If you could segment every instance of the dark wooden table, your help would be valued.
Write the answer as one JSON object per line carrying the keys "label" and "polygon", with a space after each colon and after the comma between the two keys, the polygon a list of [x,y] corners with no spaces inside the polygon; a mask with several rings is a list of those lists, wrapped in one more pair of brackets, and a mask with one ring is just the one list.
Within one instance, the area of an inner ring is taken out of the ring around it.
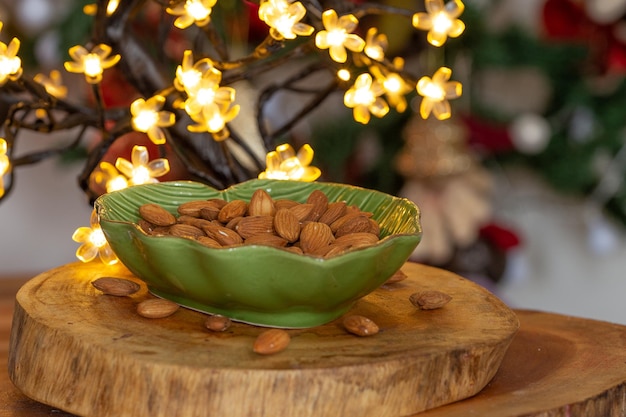
{"label": "dark wooden table", "polygon": [[[418,417],[465,417],[469,416],[492,417],[543,417],[562,416],[607,417],[626,416],[626,327],[609,323],[548,313],[517,310],[521,326],[511,345],[497,374],[488,386],[476,396],[463,401],[421,413]],[[0,417],[16,417],[71,416],[66,413],[27,398],[9,380],[6,368],[15,292],[25,280],[13,279],[0,279],[0,360],[5,364],[0,372]]]}

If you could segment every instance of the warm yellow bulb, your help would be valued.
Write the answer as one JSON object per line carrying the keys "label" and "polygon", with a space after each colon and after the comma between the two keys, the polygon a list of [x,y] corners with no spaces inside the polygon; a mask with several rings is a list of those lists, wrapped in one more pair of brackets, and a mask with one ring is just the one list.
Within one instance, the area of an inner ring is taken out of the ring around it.
{"label": "warm yellow bulb", "polygon": [[398,74],[390,74],[383,82],[383,86],[387,93],[396,94],[401,93],[404,88],[404,82]]}
{"label": "warm yellow bulb", "polygon": [[275,151],[270,151],[266,156],[266,170],[257,176],[261,179],[295,180],[307,182],[315,181],[321,174],[319,168],[310,165],[313,159],[313,149],[307,144],[303,145],[297,153],[290,144],[282,144],[277,147]]}
{"label": "warm yellow bulb", "polygon": [[443,12],[439,12],[434,16],[432,18],[432,30],[439,33],[448,33],[453,24],[453,20],[449,17],[447,13]]}
{"label": "warm yellow bulb", "polygon": [[136,166],[133,170],[132,175],[130,179],[132,184],[144,184],[149,182],[152,178],[146,166]]}
{"label": "warm yellow bulb", "polygon": [[106,190],[107,192],[111,192],[127,188],[128,187],[128,183],[127,179],[123,176],[121,175],[117,175],[111,179],[106,182]]}
{"label": "warm yellow bulb", "polygon": [[189,15],[196,20],[201,20],[205,19],[210,16],[212,9],[204,6],[202,2],[194,0],[188,0],[185,5],[185,8]]}
{"label": "warm yellow bulb", "polygon": [[84,62],[84,71],[87,76],[94,77],[100,75],[103,71],[100,58],[94,54],[88,54],[84,59],[83,64]]}
{"label": "warm yellow bulb", "polygon": [[343,81],[347,81],[351,79],[351,74],[349,70],[345,69],[341,69],[337,71],[337,75],[339,79]]}
{"label": "warm yellow bulb", "polygon": [[135,125],[136,129],[140,131],[145,132],[157,123],[158,119],[158,113],[148,110],[143,110],[137,115],[133,119],[133,124]]}
{"label": "warm yellow bulb", "polygon": [[104,234],[101,229],[102,228],[97,228],[92,230],[92,232],[89,237],[89,242],[91,242],[95,247],[100,248],[107,244],[107,241]]}
{"label": "warm yellow bulb", "polygon": [[420,93],[425,97],[429,98],[433,100],[439,101],[443,100],[445,96],[445,92],[441,85],[439,85],[431,81],[424,81],[420,89]]}

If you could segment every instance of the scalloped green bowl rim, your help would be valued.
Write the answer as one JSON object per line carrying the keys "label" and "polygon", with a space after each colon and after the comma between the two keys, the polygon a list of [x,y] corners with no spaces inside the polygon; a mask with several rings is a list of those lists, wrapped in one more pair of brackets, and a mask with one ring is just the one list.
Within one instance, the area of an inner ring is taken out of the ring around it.
{"label": "scalloped green bowl rim", "polygon": [[[276,180],[249,180],[223,190],[217,190],[201,183],[190,181],[174,181],[134,186],[100,196],[95,203],[100,225],[110,246],[124,265],[145,283],[153,294],[176,302],[186,307],[212,314],[221,314],[238,321],[270,327],[303,328],[324,324],[341,316],[359,299],[379,287],[405,263],[421,239],[420,214],[418,207],[412,201],[377,191],[343,184]],[[330,258],[317,258],[267,246],[241,246],[217,249],[206,247],[192,240],[168,236],[149,236],[137,226],[139,218],[138,208],[143,204],[156,202],[175,215],[179,204],[194,200],[216,198],[249,200],[256,189],[264,189],[275,199],[292,199],[303,203],[313,190],[323,190],[331,201],[345,201],[373,214],[381,227],[381,240],[375,245]]]}

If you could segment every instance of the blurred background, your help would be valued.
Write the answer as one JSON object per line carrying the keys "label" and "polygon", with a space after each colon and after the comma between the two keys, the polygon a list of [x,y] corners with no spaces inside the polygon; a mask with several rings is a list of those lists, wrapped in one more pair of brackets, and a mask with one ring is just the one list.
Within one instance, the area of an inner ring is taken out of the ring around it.
{"label": "blurred background", "polygon": [[[626,324],[626,188],[624,184],[626,164],[626,0],[467,0],[461,18],[467,26],[464,34],[445,45],[445,61],[453,70],[453,78],[463,83],[463,98],[452,102],[453,117],[445,122],[419,118],[414,99],[406,112],[393,112],[364,126],[353,121],[351,113],[334,111],[341,97],[333,99],[292,133],[295,142],[310,143],[315,151],[314,164],[322,169],[324,180],[357,184],[413,199],[421,209],[425,237],[411,259],[454,271],[488,288],[514,308],[535,309]],[[86,155],[78,152],[19,167],[10,195],[0,202],[0,277],[28,277],[75,260],[77,245],[70,237],[77,227],[88,226],[92,207],[77,182]],[[86,2],[63,0],[0,1],[1,41],[8,42],[13,35],[21,38],[24,64],[48,69],[62,66],[70,46],[84,42],[89,33],[89,21],[81,11]],[[378,26],[394,39],[389,48],[398,51],[420,50],[410,24],[408,31],[381,18]],[[19,152],[28,153],[67,142],[67,133],[41,135],[25,133],[19,143]],[[385,4],[423,9],[421,2],[387,0]],[[290,102],[275,103],[277,115]],[[425,60],[417,51],[407,62]],[[111,94],[123,94],[110,84]],[[119,153],[128,159],[128,148]]]}

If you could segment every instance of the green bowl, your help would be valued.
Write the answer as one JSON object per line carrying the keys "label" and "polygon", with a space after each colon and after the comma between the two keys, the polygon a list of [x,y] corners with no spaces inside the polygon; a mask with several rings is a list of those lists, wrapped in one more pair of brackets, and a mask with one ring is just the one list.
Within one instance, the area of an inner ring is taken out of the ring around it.
{"label": "green bowl", "polygon": [[[421,239],[419,209],[411,201],[375,191],[342,184],[275,180],[249,180],[222,191],[194,182],[167,182],[135,186],[102,195],[95,203],[101,227],[110,245],[122,263],[133,273],[145,282],[152,293],[186,307],[212,314],[222,314],[234,320],[268,327],[305,328],[324,324],[341,316],[359,299],[379,287],[404,264]],[[373,214],[381,229],[381,239],[377,244],[330,258],[317,258],[267,246],[243,246],[216,249],[206,247],[192,240],[167,236],[149,236],[138,227],[138,208],[145,203],[157,203],[176,215],[177,206],[187,201],[220,197],[228,201],[238,199],[249,201],[256,189],[264,189],[275,199],[292,199],[303,203],[313,190],[322,190],[331,201],[345,201]]]}

